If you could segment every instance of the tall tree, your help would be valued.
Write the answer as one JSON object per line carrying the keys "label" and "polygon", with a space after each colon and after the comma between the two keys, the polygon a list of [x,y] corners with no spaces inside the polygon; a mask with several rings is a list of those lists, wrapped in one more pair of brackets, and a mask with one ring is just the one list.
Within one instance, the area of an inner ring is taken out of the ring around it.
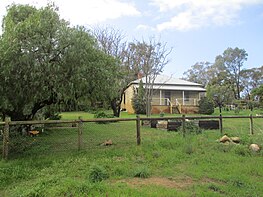
{"label": "tall tree", "polygon": [[188,80],[192,82],[198,83],[204,85],[202,86],[207,86],[209,82],[208,70],[211,63],[207,62],[198,62],[193,65],[192,65],[190,69],[189,69],[185,72],[182,74],[184,75],[183,79]]}
{"label": "tall tree", "polygon": [[262,84],[258,87],[253,89],[252,92],[253,97],[255,97],[255,99],[259,101],[260,105],[263,106],[263,84]]}
{"label": "tall tree", "polygon": [[84,28],[78,27],[70,27],[68,22],[60,19],[57,7],[51,5],[38,9],[28,5],[12,5],[8,9],[3,21],[3,33],[0,39],[0,77],[1,83],[0,94],[2,95],[0,99],[0,112],[5,116],[9,116],[14,120],[23,120],[32,119],[39,110],[49,105],[60,103],[70,99],[78,99],[82,96],[95,96],[99,89],[97,84],[91,78],[95,80],[101,76],[101,72],[104,65],[108,63],[111,59],[98,51],[94,39]]}
{"label": "tall tree", "polygon": [[240,81],[241,79],[241,84],[245,98],[247,98],[249,101],[251,98],[251,93],[252,89],[254,89],[258,87],[262,84],[263,84],[263,66],[262,66],[258,68],[245,69],[241,70],[241,76]]}
{"label": "tall tree", "polygon": [[161,42],[158,42],[153,38],[148,41],[147,43],[145,40],[141,41],[136,41],[132,43],[129,44],[129,52],[130,62],[135,69],[142,73],[145,78],[145,82],[144,89],[145,87],[146,109],[146,115],[149,116],[151,115],[151,101],[153,93],[153,87],[156,77],[162,72],[164,67],[168,62],[167,58],[170,53],[172,49],[168,50],[167,49],[166,44],[162,44]]}
{"label": "tall tree", "polygon": [[240,49],[236,47],[237,48],[229,48],[224,51],[222,56],[226,67],[226,69],[229,74],[231,78],[230,82],[231,82],[234,87],[235,97],[236,99],[240,99],[240,94],[242,90],[241,87],[241,80],[240,82],[241,74],[241,70],[243,66],[243,64],[247,59],[247,58],[248,55],[244,49]]}
{"label": "tall tree", "polygon": [[108,91],[104,92],[107,96],[110,101],[110,104],[113,111],[114,116],[118,117],[120,116],[121,104],[124,92],[130,82],[136,79],[136,75],[132,69],[129,65],[130,58],[128,53],[126,41],[124,41],[125,35],[119,30],[109,27],[101,28],[103,27],[96,27],[92,29],[92,33],[95,37],[98,43],[99,49],[106,54],[114,58],[117,65],[117,69],[115,69],[113,73],[108,73],[112,80],[108,82],[109,86]]}

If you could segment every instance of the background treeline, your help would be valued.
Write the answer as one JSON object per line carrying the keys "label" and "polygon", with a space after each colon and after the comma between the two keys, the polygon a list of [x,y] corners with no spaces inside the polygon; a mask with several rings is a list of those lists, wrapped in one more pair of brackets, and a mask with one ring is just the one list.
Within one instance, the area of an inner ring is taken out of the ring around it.
{"label": "background treeline", "polygon": [[206,62],[198,62],[185,72],[184,73],[184,79],[194,82],[202,84],[207,88],[207,96],[211,99],[216,100],[220,103],[225,104],[238,104],[243,103],[247,105],[262,105],[263,87],[263,66],[249,69],[244,68],[244,64],[247,59],[248,55],[244,49],[234,48],[227,48],[222,54],[217,56],[214,63]]}

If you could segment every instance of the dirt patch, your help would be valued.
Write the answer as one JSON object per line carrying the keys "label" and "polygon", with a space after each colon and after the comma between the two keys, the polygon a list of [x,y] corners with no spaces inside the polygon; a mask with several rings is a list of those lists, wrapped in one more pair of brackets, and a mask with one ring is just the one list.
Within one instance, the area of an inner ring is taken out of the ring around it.
{"label": "dirt patch", "polygon": [[138,178],[125,179],[114,181],[114,183],[125,183],[129,185],[131,187],[136,187],[134,188],[141,187],[148,185],[153,185],[169,188],[183,189],[195,184],[204,184],[211,183],[220,184],[224,184],[221,181],[209,178],[204,178],[200,180],[194,180],[190,177],[172,178],[154,177],[150,177],[152,178],[144,178],[146,179]]}
{"label": "dirt patch", "polygon": [[141,187],[147,185],[152,185],[161,186],[167,188],[174,188],[181,189],[189,186],[193,184],[193,180],[191,178],[175,179],[164,178],[158,177],[152,177],[150,178],[142,179],[142,178],[122,179],[124,180],[115,181],[118,183],[126,183],[131,187]]}
{"label": "dirt patch", "polygon": [[218,180],[211,178],[204,178],[200,180],[199,183],[204,183],[204,184],[208,183],[212,183],[221,185],[225,183],[226,182]]}

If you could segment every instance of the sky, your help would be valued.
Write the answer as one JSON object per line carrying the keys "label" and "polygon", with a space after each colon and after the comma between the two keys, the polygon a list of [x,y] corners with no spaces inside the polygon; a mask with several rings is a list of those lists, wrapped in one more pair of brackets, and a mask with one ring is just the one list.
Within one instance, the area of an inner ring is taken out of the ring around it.
{"label": "sky", "polygon": [[169,62],[164,69],[164,74],[182,78],[184,72],[197,62],[207,61],[213,63],[216,56],[222,54],[228,47],[245,49],[248,54],[248,59],[244,64],[244,68],[248,68],[259,67],[263,65],[263,0],[73,0],[55,0],[51,1],[47,0],[0,0],[0,18],[2,19],[6,12],[6,7],[12,3],[19,4],[29,4],[38,7],[44,6],[49,2],[54,2],[59,8],[60,17],[68,20],[73,25],[85,25],[88,29],[96,26],[105,27],[111,27],[121,31],[125,36],[127,41],[142,40],[148,40],[152,37],[166,45],[167,49],[173,49],[168,57]]}

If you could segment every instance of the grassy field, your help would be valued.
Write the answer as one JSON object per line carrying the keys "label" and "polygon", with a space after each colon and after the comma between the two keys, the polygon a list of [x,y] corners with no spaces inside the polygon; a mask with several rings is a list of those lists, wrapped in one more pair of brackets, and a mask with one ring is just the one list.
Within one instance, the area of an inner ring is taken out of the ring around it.
{"label": "grassy field", "polygon": [[[220,132],[216,130],[209,130],[197,135],[188,133],[184,139],[180,132],[171,132],[145,127],[141,127],[142,141],[141,147],[136,145],[136,135],[135,122],[120,122],[105,124],[88,123],[83,125],[83,147],[82,151],[77,151],[77,128],[51,129],[34,138],[27,137],[25,142],[28,146],[22,146],[23,151],[11,155],[8,161],[0,161],[0,196],[135,196],[239,196],[263,196],[263,150],[259,153],[253,153],[248,150],[249,143],[257,143],[263,146],[263,119],[254,120],[255,130],[255,135],[249,135],[249,120],[243,119],[228,119],[223,122],[225,132],[230,136],[237,136],[241,137],[241,143],[237,145],[233,144],[225,145],[216,141],[220,138]],[[77,119],[79,115],[85,118],[93,118],[93,114],[82,112],[62,113],[64,119]],[[102,146],[103,141],[111,139],[113,146]],[[134,117],[123,112],[122,117]],[[239,115],[246,115],[250,112],[242,111]],[[233,112],[224,112],[224,115],[233,115]],[[252,113],[263,113],[258,110]]]}

